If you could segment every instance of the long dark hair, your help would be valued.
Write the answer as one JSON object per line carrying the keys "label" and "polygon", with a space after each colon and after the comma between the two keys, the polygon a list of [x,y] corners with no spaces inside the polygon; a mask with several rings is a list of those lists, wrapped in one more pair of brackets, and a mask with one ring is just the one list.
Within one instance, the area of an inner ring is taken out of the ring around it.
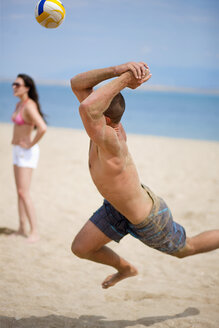
{"label": "long dark hair", "polygon": [[41,110],[41,107],[39,102],[39,98],[35,83],[33,79],[29,76],[25,74],[18,74],[17,77],[22,78],[26,87],[29,87],[28,94],[29,98],[31,98],[36,103],[37,107],[38,110],[44,121],[46,122],[45,115]]}

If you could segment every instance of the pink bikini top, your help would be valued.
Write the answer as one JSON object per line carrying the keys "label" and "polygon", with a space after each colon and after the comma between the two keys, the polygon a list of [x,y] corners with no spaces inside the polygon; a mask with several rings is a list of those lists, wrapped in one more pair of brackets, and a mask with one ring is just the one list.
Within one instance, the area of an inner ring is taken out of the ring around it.
{"label": "pink bikini top", "polygon": [[32,124],[25,121],[22,116],[23,110],[25,105],[28,100],[28,98],[22,105],[18,112],[18,113],[14,118],[13,116],[15,115],[12,115],[12,121],[17,125],[32,125]]}

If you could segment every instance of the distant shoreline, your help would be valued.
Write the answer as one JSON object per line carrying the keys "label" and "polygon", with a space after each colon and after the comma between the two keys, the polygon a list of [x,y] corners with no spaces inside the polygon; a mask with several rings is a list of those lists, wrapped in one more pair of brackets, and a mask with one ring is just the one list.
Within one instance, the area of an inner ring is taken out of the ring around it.
{"label": "distant shoreline", "polygon": [[[162,139],[167,140],[175,140],[189,142],[187,141],[195,142],[199,142],[213,144],[218,144],[219,146],[219,140],[213,139],[207,139],[197,138],[177,136],[171,136],[155,134],[148,134],[133,132],[127,132],[127,135],[132,137],[141,138],[139,137],[148,138],[152,138],[160,140]],[[82,128],[68,127],[52,125],[49,124],[48,127],[49,130],[54,131],[56,130],[61,132],[62,131],[75,131],[75,133],[82,133],[86,134],[85,130]],[[1,121],[0,119],[0,128],[8,128],[8,129],[13,127],[13,123],[11,122]]]}
{"label": "distant shoreline", "polygon": [[[143,85],[137,89],[135,90],[139,92],[141,91],[158,92],[166,92],[190,94],[194,94],[213,95],[219,95],[219,89],[216,88],[212,89],[202,88],[182,87],[176,86],[156,85]],[[36,78],[36,81],[37,85],[60,86],[70,87],[70,81],[66,80],[37,80]],[[0,78],[0,83],[11,83],[14,79],[6,78]]]}

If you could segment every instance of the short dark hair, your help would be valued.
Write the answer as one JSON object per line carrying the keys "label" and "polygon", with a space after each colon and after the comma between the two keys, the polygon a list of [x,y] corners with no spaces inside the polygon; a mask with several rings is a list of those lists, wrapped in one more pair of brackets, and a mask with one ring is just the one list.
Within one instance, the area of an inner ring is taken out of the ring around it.
{"label": "short dark hair", "polygon": [[125,110],[125,102],[124,98],[121,93],[118,93],[112,100],[109,106],[105,112],[104,111],[104,115],[110,118],[113,123],[119,123],[123,114]]}

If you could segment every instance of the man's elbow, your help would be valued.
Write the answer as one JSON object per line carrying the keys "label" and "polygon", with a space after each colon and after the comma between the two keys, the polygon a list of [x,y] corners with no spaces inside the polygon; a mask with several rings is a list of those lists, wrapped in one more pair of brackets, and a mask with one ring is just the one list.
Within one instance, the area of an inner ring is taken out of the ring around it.
{"label": "man's elbow", "polygon": [[71,86],[73,93],[76,87],[76,84],[75,77],[72,77],[70,80],[70,81]]}
{"label": "man's elbow", "polygon": [[83,74],[81,73],[71,78],[70,82],[71,84],[71,88],[73,92],[79,101],[80,103],[89,96],[92,92],[92,87],[87,87],[86,82],[83,77]]}
{"label": "man's elbow", "polygon": [[85,101],[83,101],[80,103],[79,110],[80,115],[84,116],[83,115],[87,116],[92,117],[92,112],[91,107],[89,103],[89,102],[86,101],[86,98]]}
{"label": "man's elbow", "polygon": [[84,100],[86,101],[82,101],[79,107],[79,112],[81,116],[85,116],[90,118],[91,120],[95,120],[100,118],[100,114],[98,110],[94,110],[96,109],[92,106],[92,104],[87,101],[87,99]]}
{"label": "man's elbow", "polygon": [[70,79],[71,87],[73,91],[79,89],[79,83],[81,83],[81,74],[78,74],[76,75]]}

